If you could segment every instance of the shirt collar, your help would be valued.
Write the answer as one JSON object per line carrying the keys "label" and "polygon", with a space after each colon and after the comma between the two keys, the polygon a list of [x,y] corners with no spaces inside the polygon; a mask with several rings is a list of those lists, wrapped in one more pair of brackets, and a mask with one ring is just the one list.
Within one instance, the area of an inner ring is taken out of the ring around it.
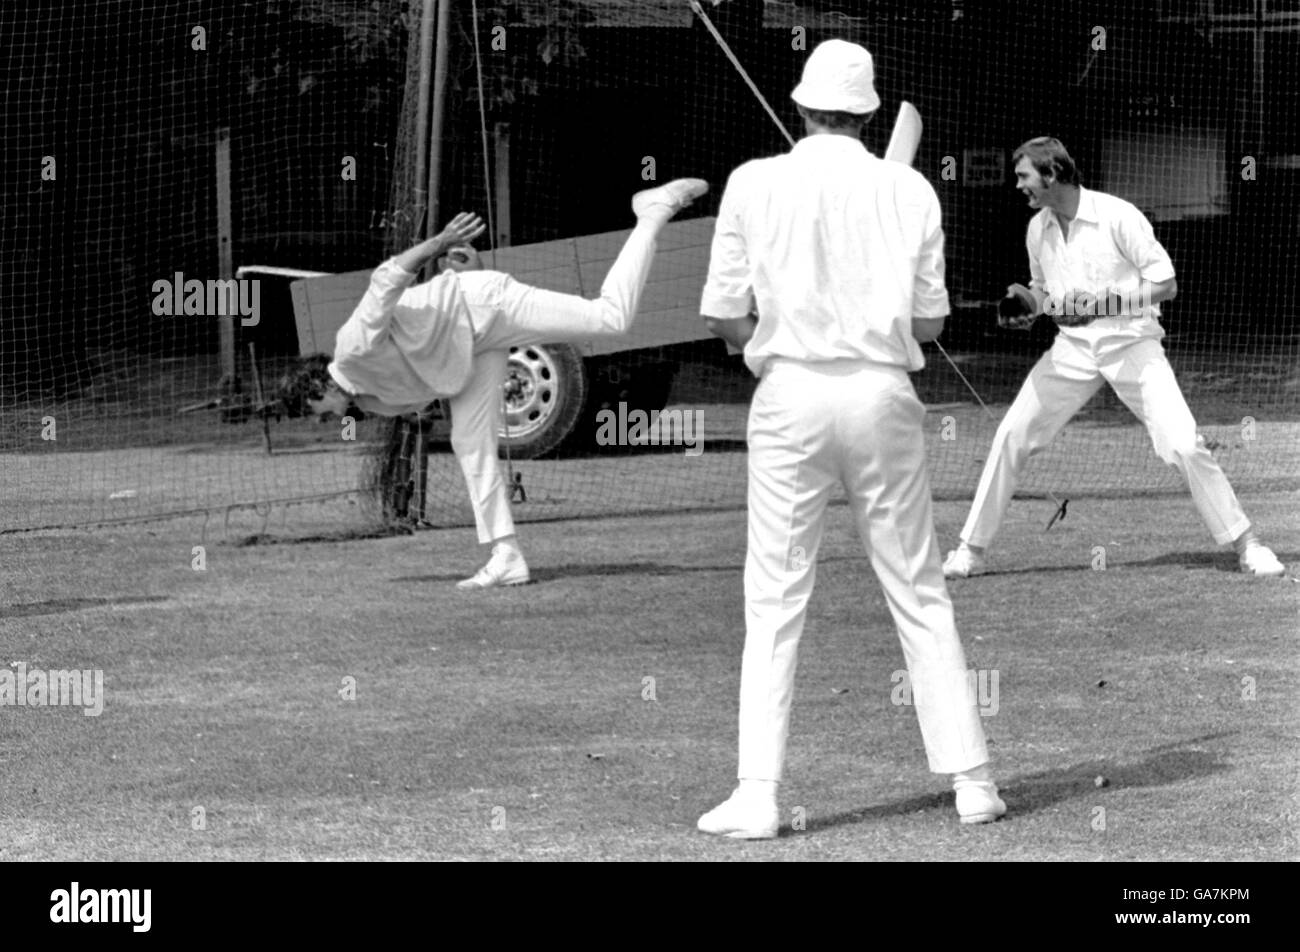
{"label": "shirt collar", "polygon": [[1082,220],[1098,224],[1099,220],[1095,199],[1095,194],[1090,190],[1080,186],[1080,198],[1075,220]]}
{"label": "shirt collar", "polygon": [[871,154],[859,138],[836,134],[810,134],[799,140],[794,146],[792,151],[796,152],[817,150],[818,151],[832,151],[844,153],[864,153]]}
{"label": "shirt collar", "polygon": [[[1093,191],[1080,186],[1079,190],[1080,194],[1078,207],[1072,223],[1080,221],[1099,223],[1098,211],[1096,206],[1095,195]],[[1050,209],[1043,209],[1045,218],[1044,227],[1056,227],[1059,231],[1059,223],[1056,213]]]}

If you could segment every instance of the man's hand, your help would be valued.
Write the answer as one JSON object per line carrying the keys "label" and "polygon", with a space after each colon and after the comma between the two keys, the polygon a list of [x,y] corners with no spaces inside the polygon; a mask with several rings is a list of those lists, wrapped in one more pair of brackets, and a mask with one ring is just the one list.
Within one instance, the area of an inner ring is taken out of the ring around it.
{"label": "man's hand", "polygon": [[1008,286],[1006,295],[998,304],[998,322],[1000,327],[1016,330],[1028,330],[1036,321],[1039,310],[1039,302],[1031,290],[1019,283]]}
{"label": "man's hand", "polygon": [[442,252],[461,246],[468,245],[486,230],[486,225],[477,214],[462,212],[453,218],[442,231],[434,239],[442,244]]}
{"label": "man's hand", "polygon": [[1093,293],[1078,289],[1073,289],[1062,296],[1050,295],[1045,304],[1045,310],[1058,326],[1066,327],[1086,326],[1098,317],[1097,297]]}
{"label": "man's hand", "polygon": [[742,318],[732,319],[715,318],[707,315],[703,315],[706,326],[710,333],[724,340],[728,347],[728,353],[741,353],[757,327],[757,317],[754,313]]}
{"label": "man's hand", "polygon": [[439,234],[420,243],[395,257],[394,262],[404,270],[413,273],[419,272],[427,263],[440,257],[447,253],[449,249],[468,244],[485,231],[486,225],[477,214],[462,212],[453,218]]}

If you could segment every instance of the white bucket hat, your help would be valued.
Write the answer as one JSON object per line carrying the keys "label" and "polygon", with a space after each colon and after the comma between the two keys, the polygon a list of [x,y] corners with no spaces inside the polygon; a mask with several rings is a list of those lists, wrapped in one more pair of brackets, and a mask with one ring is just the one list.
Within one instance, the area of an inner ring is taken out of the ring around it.
{"label": "white bucket hat", "polygon": [[801,81],[792,94],[792,100],[806,108],[824,111],[838,111],[861,114],[875,111],[881,104],[874,88],[873,60],[868,50],[859,45],[838,39],[832,39],[818,45],[806,61]]}

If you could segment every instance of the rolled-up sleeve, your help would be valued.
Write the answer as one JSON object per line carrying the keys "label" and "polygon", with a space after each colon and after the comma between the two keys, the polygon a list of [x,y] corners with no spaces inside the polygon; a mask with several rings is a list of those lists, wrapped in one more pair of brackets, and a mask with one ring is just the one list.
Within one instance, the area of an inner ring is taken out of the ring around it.
{"label": "rolled-up sleeve", "polygon": [[368,288],[349,320],[360,333],[362,346],[369,348],[382,341],[388,333],[394,310],[405,290],[414,278],[414,274],[398,266],[391,258],[378,266],[372,274]]}
{"label": "rolled-up sleeve", "polygon": [[950,303],[945,281],[944,236],[942,228],[941,209],[937,195],[929,184],[925,181],[926,197],[924,208],[925,217],[917,269],[913,284],[912,316],[922,318],[937,318],[947,316],[950,312]]}
{"label": "rolled-up sleeve", "polygon": [[737,169],[730,177],[721,200],[712,243],[708,275],[702,296],[700,311],[703,316],[725,319],[733,319],[747,317],[754,309],[754,296],[751,267],[745,241],[740,213],[744,201],[742,180]]}
{"label": "rolled-up sleeve", "polygon": [[1137,207],[1129,206],[1119,218],[1116,230],[1117,243],[1123,255],[1138,269],[1142,279],[1156,284],[1175,278],[1175,271],[1169,255],[1157,238],[1147,217]]}

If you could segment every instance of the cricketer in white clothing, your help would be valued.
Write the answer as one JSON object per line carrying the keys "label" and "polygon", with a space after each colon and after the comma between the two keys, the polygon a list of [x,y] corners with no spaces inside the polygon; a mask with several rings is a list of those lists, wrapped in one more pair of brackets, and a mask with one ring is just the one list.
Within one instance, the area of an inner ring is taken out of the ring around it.
{"label": "cricketer in white clothing", "polygon": [[[462,590],[525,584],[531,577],[516,538],[509,496],[498,462],[498,435],[502,395],[510,347],[553,342],[578,342],[595,337],[624,334],[634,322],[662,226],[709,188],[701,179],[680,179],[634,194],[631,206],[638,220],[604,280],[597,300],[530,287],[501,272],[482,269],[469,242],[485,229],[479,217],[461,212],[442,233],[379,265],[357,309],[337,334],[334,359],[327,368],[332,382],[321,399],[309,400],[313,413],[343,413],[352,402],[365,411],[392,417],[420,410],[436,399],[447,397],[452,419],[451,443],[467,485],[480,543],[493,543],[492,557],[476,575],[457,584]],[[417,271],[448,252],[448,268],[428,282],[410,287]]]}
{"label": "cricketer in white clothing", "polygon": [[1202,440],[1163,349],[1159,302],[1173,298],[1177,290],[1173,264],[1143,213],[1125,199],[1082,187],[1078,170],[1064,146],[1052,137],[1039,137],[1023,143],[1013,155],[1019,188],[1038,212],[1029,222],[1026,239],[1031,279],[1029,287],[1014,285],[1007,290],[1023,298],[1026,318],[1012,326],[1027,327],[1039,312],[1050,313],[1061,327],[1052,347],[1039,359],[997,430],[958,547],[945,558],[944,570],[947,577],[969,577],[985,572],[985,554],[1001,523],[1028,458],[1044,449],[1105,381],[1146,426],[1158,456],[1184,474],[1195,506],[1218,544],[1234,543],[1242,572],[1266,576],[1282,576],[1286,570],[1270,549],[1260,543],[1223,472]]}
{"label": "cricketer in white clothing", "polygon": [[744,578],[746,631],[739,702],[739,785],[728,800],[699,819],[701,831],[739,838],[771,838],[779,830],[776,789],[783,770],[798,646],[814,581],[826,507],[837,484],[844,487],[859,533],[887,600],[903,649],[929,767],[954,776],[959,816],[966,824],[995,820],[1007,810],[987,769],[988,752],[942,572],[934,530],[922,424],[925,412],[907,375],[925,363],[918,341],[936,338],[950,309],[944,282],[943,236],[938,198],[924,176],[904,165],[876,158],[858,140],[864,123],[879,105],[867,49],[834,39],[812,51],[794,94],[808,133],[788,154],[747,163],[733,171],[721,202],[701,309],[712,331],[743,351],[745,362],[759,378],[748,423],[748,544]]}

